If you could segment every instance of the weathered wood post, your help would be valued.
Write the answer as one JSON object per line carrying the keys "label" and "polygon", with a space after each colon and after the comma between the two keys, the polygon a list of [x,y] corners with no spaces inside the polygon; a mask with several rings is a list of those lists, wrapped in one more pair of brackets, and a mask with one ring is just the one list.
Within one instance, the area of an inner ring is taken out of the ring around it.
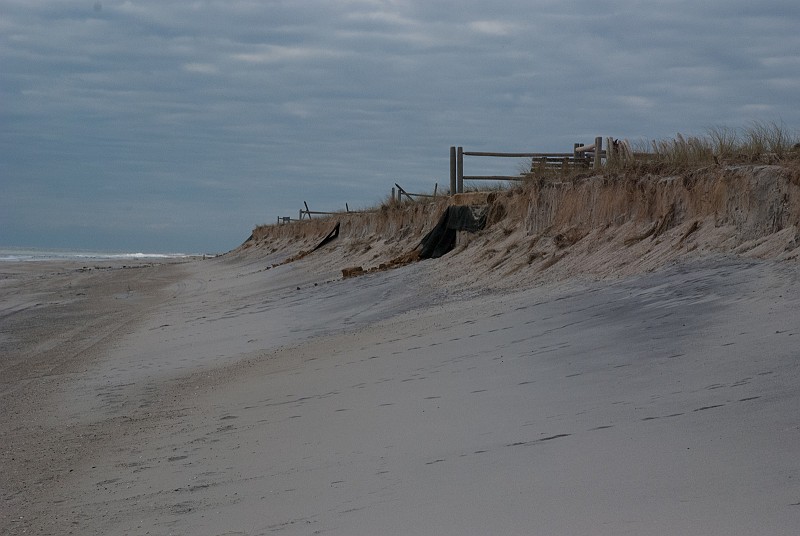
{"label": "weathered wood post", "polygon": [[457,180],[456,189],[457,193],[463,193],[464,189],[463,180],[463,147],[459,146],[457,149]]}
{"label": "weathered wood post", "polygon": [[606,137],[606,166],[612,164],[617,157],[616,151],[617,147],[614,143],[614,137]]}
{"label": "weathered wood post", "polygon": [[599,170],[601,166],[601,155],[603,143],[602,137],[595,137],[595,146],[594,150],[595,152],[594,169]]}
{"label": "weathered wood post", "polygon": [[456,177],[457,173],[456,162],[456,147],[451,145],[450,150],[450,195],[456,194],[457,181]]}

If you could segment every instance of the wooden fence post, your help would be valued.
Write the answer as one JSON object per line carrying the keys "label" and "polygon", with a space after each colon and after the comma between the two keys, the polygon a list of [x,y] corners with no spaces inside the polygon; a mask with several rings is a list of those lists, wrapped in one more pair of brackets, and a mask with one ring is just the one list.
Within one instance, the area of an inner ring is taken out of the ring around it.
{"label": "wooden fence post", "polygon": [[463,193],[464,189],[463,184],[463,147],[459,146],[457,149],[457,176],[456,193]]}
{"label": "wooden fence post", "polygon": [[617,156],[616,151],[617,147],[614,143],[614,137],[606,137],[606,165],[612,164],[612,162],[616,160]]}
{"label": "wooden fence post", "polygon": [[602,137],[595,137],[595,146],[594,153],[595,151],[594,169],[600,169],[601,165],[601,155],[603,143]]}
{"label": "wooden fence post", "polygon": [[450,195],[455,194],[457,185],[456,178],[457,173],[456,168],[456,147],[451,145],[450,150]]}

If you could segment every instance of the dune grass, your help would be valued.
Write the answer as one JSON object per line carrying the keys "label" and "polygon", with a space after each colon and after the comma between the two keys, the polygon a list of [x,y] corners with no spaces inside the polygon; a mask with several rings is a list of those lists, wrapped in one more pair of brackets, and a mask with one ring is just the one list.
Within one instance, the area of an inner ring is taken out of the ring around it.
{"label": "dune grass", "polygon": [[[787,165],[800,170],[800,134],[784,125],[773,122],[754,122],[744,128],[710,127],[703,136],[685,136],[679,133],[673,139],[653,140],[641,140],[628,144],[630,151],[604,163],[601,174],[636,173],[662,175],[702,169],[713,166],[758,163]],[[597,174],[596,170],[589,168],[574,168],[569,171],[551,169],[530,173],[530,159],[526,159],[518,165],[521,176],[526,176],[526,182],[537,182],[550,179],[573,180],[589,177]],[[488,181],[487,182],[465,184],[465,192],[514,190],[524,183]],[[386,210],[411,204],[432,202],[432,198],[419,198],[413,202],[403,198],[400,202],[388,196],[376,206],[366,208],[365,211]],[[447,194],[440,191],[441,197],[446,198]]]}
{"label": "dune grass", "polygon": [[739,129],[724,127],[710,127],[704,136],[684,136],[679,134],[673,139],[634,142],[630,146],[631,152],[612,159],[605,168],[609,171],[628,171],[658,173],[677,172],[717,165],[755,163],[776,164],[794,162],[800,160],[800,138],[796,132],[788,130],[784,125],[771,122],[754,122],[750,126]]}

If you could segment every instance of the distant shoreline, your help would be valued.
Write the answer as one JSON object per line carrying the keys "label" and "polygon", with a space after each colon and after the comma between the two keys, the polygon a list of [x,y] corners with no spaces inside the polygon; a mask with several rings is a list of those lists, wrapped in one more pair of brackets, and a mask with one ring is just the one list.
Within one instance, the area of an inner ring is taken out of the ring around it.
{"label": "distant shoreline", "polygon": [[[31,262],[54,261],[99,261],[132,260],[138,261],[145,260],[176,260],[203,257],[203,254],[190,253],[164,253],[104,251],[50,248],[6,247],[0,247],[0,262]],[[215,256],[213,254],[204,256]]]}

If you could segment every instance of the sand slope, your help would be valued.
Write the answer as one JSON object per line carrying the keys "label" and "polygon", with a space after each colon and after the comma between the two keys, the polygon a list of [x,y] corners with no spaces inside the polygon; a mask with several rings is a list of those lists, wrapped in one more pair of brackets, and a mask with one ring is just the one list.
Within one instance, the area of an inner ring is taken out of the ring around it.
{"label": "sand slope", "polygon": [[80,374],[68,378],[50,401],[58,410],[53,429],[93,430],[95,445],[31,505],[15,504],[12,516],[36,513],[30,522],[5,521],[11,534],[23,527],[43,533],[114,534],[793,534],[800,521],[797,450],[800,439],[797,350],[800,322],[794,314],[800,294],[793,265],[715,257],[613,282],[564,282],[510,292],[460,292],[425,287],[435,261],[346,281],[321,280],[301,264],[266,270],[256,262],[209,261],[181,267],[187,274],[133,331],[117,339]]}

